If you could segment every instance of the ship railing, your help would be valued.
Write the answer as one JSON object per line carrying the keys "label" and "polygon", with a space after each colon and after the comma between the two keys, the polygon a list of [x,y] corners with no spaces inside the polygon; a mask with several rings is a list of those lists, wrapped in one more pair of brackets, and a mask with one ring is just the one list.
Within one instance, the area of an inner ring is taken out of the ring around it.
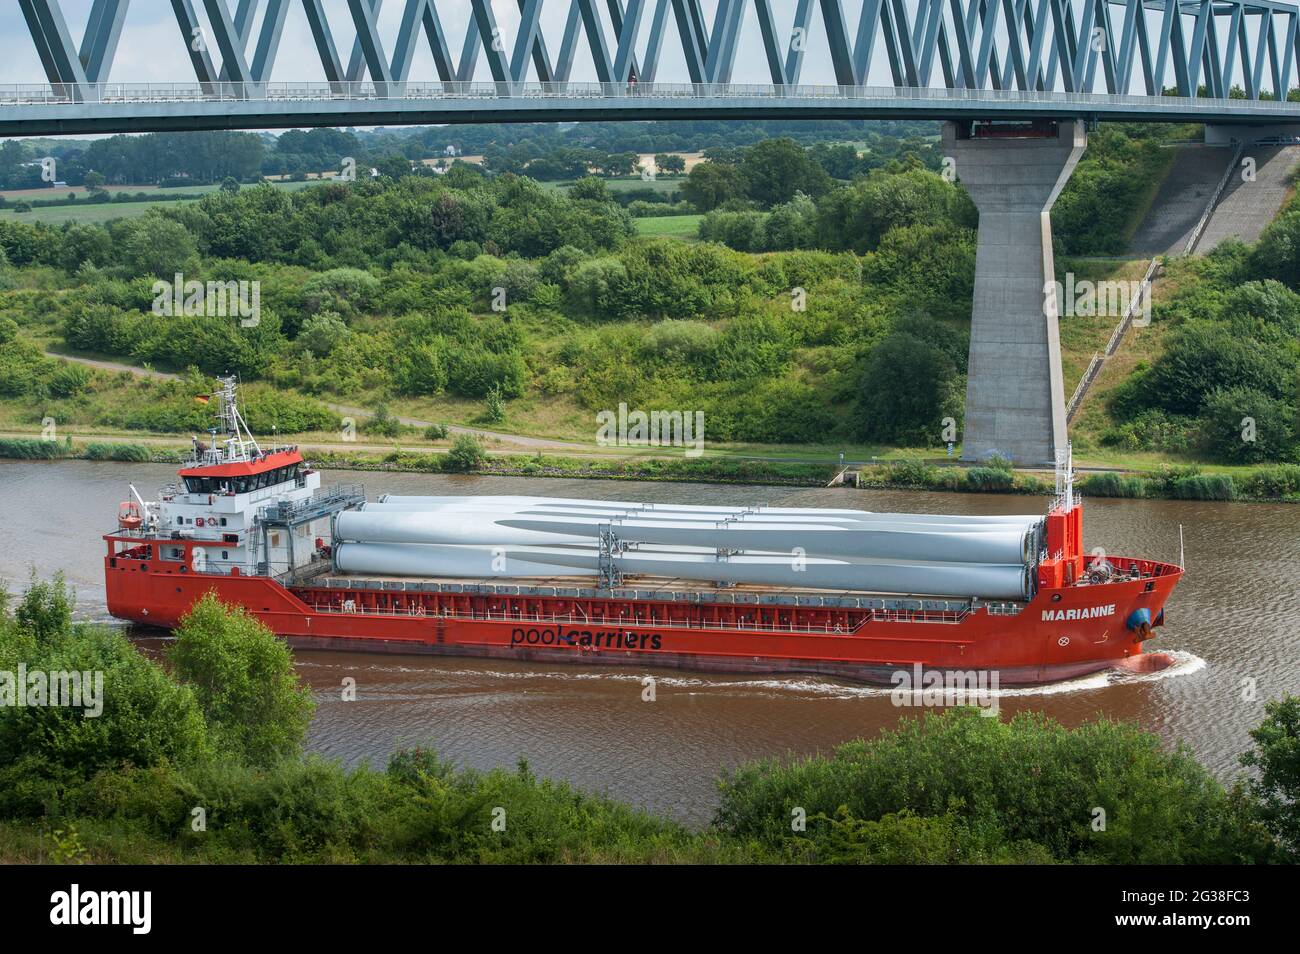
{"label": "ship railing", "polygon": [[989,615],[1015,616],[1022,612],[1027,604],[1014,602],[990,602],[982,605]]}
{"label": "ship railing", "polygon": [[364,486],[359,484],[341,484],[318,492],[303,500],[291,502],[284,501],[259,508],[256,518],[262,523],[283,526],[295,526],[365,502]]}
{"label": "ship railing", "polygon": [[949,611],[865,610],[858,625],[831,624],[798,626],[791,623],[767,623],[756,621],[647,620],[637,617],[594,618],[584,613],[553,614],[543,615],[506,612],[476,612],[466,613],[429,611],[422,603],[414,602],[403,608],[370,607],[345,601],[341,604],[333,601],[308,603],[315,612],[344,615],[398,618],[422,618],[472,622],[505,622],[538,625],[564,624],[639,627],[680,627],[699,630],[748,631],[828,635],[851,635],[869,622],[897,622],[951,624],[959,623],[969,615],[969,610]]}

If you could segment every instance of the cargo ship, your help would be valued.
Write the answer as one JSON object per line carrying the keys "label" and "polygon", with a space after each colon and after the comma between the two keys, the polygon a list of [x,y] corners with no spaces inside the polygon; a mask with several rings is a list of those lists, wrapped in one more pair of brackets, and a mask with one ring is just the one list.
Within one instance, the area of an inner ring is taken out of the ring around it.
{"label": "cargo ship", "polygon": [[249,431],[237,405],[235,379],[222,379],[216,395],[217,425],[179,470],[179,480],[148,502],[134,488],[119,508],[116,530],[104,536],[107,606],[113,617],[170,629],[207,593],[246,611],[294,646],[736,673],[803,673],[892,685],[900,671],[995,673],[1000,685],[1027,685],[1066,679],[1113,667],[1144,673],[1169,665],[1169,655],[1145,651],[1183,567],[1136,557],[1083,553],[1083,504],[1074,492],[1069,465],[1057,469],[1057,495],[1045,515],[977,517],[884,513],[839,509],[680,505],[517,496],[386,496],[371,502],[358,486],[324,487],[295,446],[262,447]]}

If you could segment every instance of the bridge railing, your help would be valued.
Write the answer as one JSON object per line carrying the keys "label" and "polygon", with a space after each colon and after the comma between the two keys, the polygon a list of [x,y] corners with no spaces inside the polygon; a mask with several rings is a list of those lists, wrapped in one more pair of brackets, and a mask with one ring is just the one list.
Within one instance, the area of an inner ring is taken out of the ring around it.
{"label": "bridge railing", "polygon": [[680,100],[709,101],[769,99],[897,104],[911,102],[937,104],[971,102],[998,104],[1022,104],[1067,110],[1125,107],[1167,109],[1219,116],[1226,112],[1283,119],[1300,118],[1300,103],[1282,101],[1119,94],[926,87],[685,83],[508,82],[459,81],[250,83],[217,81],[200,83],[0,84],[0,106],[240,102],[494,100]]}

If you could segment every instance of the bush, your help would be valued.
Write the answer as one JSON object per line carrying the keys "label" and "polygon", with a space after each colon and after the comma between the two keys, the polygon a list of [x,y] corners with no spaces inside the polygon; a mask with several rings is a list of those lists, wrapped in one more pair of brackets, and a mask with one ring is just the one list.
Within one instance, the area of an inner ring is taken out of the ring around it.
{"label": "bush", "polygon": [[1170,415],[1159,409],[1148,409],[1141,412],[1131,421],[1106,429],[1100,436],[1101,443],[1106,446],[1132,451],[1140,450],[1169,453],[1186,453],[1190,448],[1189,432],[1195,427],[1195,419]]}
{"label": "bush", "polygon": [[1087,474],[1078,484],[1080,492],[1089,496],[1125,498],[1140,498],[1145,496],[1145,483],[1141,478],[1113,473]]}
{"label": "bush", "polygon": [[[1227,794],[1208,772],[1183,751],[1165,753],[1157,736],[1127,725],[1102,720],[1069,730],[1038,713],[1021,713],[1006,722],[962,709],[901,721],[895,730],[840,746],[832,756],[786,763],[770,760],[746,766],[724,776],[715,824],[727,836],[756,841],[789,858],[868,861],[898,856],[889,845],[912,844],[923,859],[935,861],[1044,860],[1114,863],[1219,863],[1237,861],[1252,848],[1243,835]],[[807,812],[807,832],[792,833],[789,818],[796,807]],[[1105,810],[1105,831],[1092,830],[1097,807]]]}
{"label": "bush", "polygon": [[1172,483],[1170,495],[1177,499],[1220,501],[1230,501],[1236,497],[1236,489],[1232,476],[1224,474],[1203,475],[1199,474],[1192,474],[1176,478]]}
{"label": "bush", "polygon": [[480,467],[486,459],[482,445],[476,437],[471,434],[459,434],[453,441],[451,447],[446,456],[446,469],[455,472],[467,472],[472,471]]}
{"label": "bush", "polygon": [[86,455],[88,459],[100,461],[143,462],[148,462],[152,459],[152,455],[148,448],[138,444],[94,442],[87,446]]}
{"label": "bush", "polygon": [[1222,462],[1247,464],[1281,459],[1293,450],[1293,435],[1291,427],[1294,411],[1290,406],[1250,388],[1228,388],[1214,391],[1206,400],[1202,416],[1204,441],[1209,455]]}
{"label": "bush", "polygon": [[67,445],[58,442],[33,439],[13,438],[0,438],[0,458],[9,458],[26,460],[56,459],[67,455]]}
{"label": "bush", "polygon": [[192,762],[208,752],[207,730],[192,691],[175,683],[159,666],[145,658],[122,634],[112,630],[69,623],[70,598],[60,582],[32,585],[12,620],[0,620],[0,645],[6,658],[17,645],[29,672],[81,673],[82,705],[0,706],[0,808],[11,814],[40,813],[48,807],[40,799],[56,794],[62,784],[129,763],[138,766]]}
{"label": "bush", "polygon": [[1241,388],[1257,392],[1270,399],[1279,399],[1289,390],[1291,377],[1283,354],[1271,344],[1235,333],[1225,323],[1200,320],[1188,323],[1176,331],[1160,361],[1141,377],[1133,379],[1139,386],[1138,396],[1145,406],[1162,408],[1173,414],[1199,415],[1209,397],[1217,391]]}
{"label": "bush", "polygon": [[288,646],[241,608],[224,605],[210,592],[190,609],[175,632],[176,642],[169,656],[179,680],[192,688],[210,727],[215,745],[251,765],[267,766],[299,754],[315,706],[308,688],[300,684]]}
{"label": "bush", "polygon": [[426,440],[435,441],[446,439],[449,433],[448,427],[443,424],[434,423],[427,426],[422,434]]}
{"label": "bush", "polygon": [[909,458],[888,465],[886,480],[890,485],[923,488],[928,487],[932,484],[938,468],[931,465],[919,458]]}
{"label": "bush", "polygon": [[997,467],[971,467],[966,472],[966,479],[967,489],[977,492],[1000,493],[1010,492],[1014,486],[1014,474]]}
{"label": "bush", "polygon": [[1258,469],[1243,479],[1241,489],[1242,495],[1265,498],[1279,498],[1300,495],[1300,465],[1289,464]]}
{"label": "bush", "polygon": [[387,437],[398,437],[406,431],[406,426],[401,423],[399,419],[391,414],[385,404],[375,405],[372,415],[362,423],[362,429],[366,434]]}

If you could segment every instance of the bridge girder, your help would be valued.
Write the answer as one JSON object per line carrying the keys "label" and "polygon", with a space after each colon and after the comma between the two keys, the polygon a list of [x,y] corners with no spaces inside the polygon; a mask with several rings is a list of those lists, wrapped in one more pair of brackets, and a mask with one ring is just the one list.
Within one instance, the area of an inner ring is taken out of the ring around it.
{"label": "bridge girder", "polygon": [[[800,80],[811,35],[820,33],[837,86],[877,86],[886,74],[893,87],[1050,94],[1110,94],[1231,100],[1221,110],[1230,115],[1237,101],[1283,100],[1300,85],[1300,2],[1252,0],[863,0],[856,24],[849,22],[842,0],[714,0],[711,19],[702,0],[605,0],[603,14],[600,0],[514,0],[519,14],[505,30],[491,0],[403,0],[399,29],[387,42],[378,26],[383,0],[346,0],[347,21],[331,23],[322,0],[238,0],[232,13],[230,0],[170,0],[187,58],[204,93],[217,98],[261,98],[272,80],[278,51],[285,41],[289,10],[299,4],[328,82],[341,94],[364,82],[378,99],[402,96],[422,39],[431,52],[438,81],[452,86],[473,81],[482,59],[501,99],[513,96],[519,83],[568,83],[584,46],[601,84],[662,82],[660,63],[667,43],[678,42],[690,84],[730,85],[742,47],[748,45],[776,88],[796,87]],[[130,27],[129,0],[95,0],[78,48],[57,0],[18,0],[54,98],[94,104],[103,98],[119,39]],[[471,13],[456,57],[441,14],[454,6]],[[351,35],[351,56],[344,64],[336,37]],[[558,28],[542,15],[558,6],[565,11]]]}

